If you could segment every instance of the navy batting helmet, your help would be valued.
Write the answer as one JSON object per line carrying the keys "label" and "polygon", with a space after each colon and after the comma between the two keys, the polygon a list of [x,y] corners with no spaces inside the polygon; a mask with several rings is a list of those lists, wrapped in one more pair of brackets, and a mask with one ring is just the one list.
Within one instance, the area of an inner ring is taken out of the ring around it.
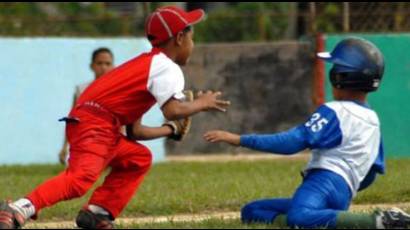
{"label": "navy batting helmet", "polygon": [[338,43],[337,45],[331,53],[326,52],[318,53],[318,57],[332,63],[333,65],[330,71],[330,79],[333,86],[340,89],[347,89],[368,92],[377,90],[383,77],[384,69],[384,61],[383,56],[379,49],[375,45],[368,41],[360,38],[347,38]]}

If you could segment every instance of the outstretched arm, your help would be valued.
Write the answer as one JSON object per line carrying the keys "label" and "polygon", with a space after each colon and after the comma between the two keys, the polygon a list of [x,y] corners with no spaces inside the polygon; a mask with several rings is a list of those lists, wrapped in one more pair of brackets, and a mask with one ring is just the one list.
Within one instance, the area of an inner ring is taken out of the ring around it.
{"label": "outstretched arm", "polygon": [[[301,151],[307,148],[314,149],[327,149],[335,147],[341,144],[343,135],[342,134],[339,121],[337,115],[331,108],[326,105],[321,105],[310,117],[305,123],[297,126],[287,131],[269,135],[244,135],[240,136],[239,143],[238,145],[260,151],[282,154],[293,154]],[[211,142],[221,142],[233,143],[226,138],[232,134],[222,131],[211,131],[205,134],[205,139]]]}
{"label": "outstretched arm", "polygon": [[217,142],[225,142],[236,146],[240,146],[260,151],[268,152],[287,155],[297,153],[307,148],[308,144],[303,133],[303,128],[297,127],[288,131],[275,134],[267,135],[245,135],[239,136],[239,135],[219,130],[207,132],[204,137],[207,141],[212,143]]}
{"label": "outstretched arm", "polygon": [[240,144],[240,139],[241,139],[240,135],[232,133],[225,131],[217,130],[213,130],[215,131],[210,131],[204,134],[204,139],[209,142],[211,143],[224,142],[235,146],[239,146]]}
{"label": "outstretched arm", "polygon": [[218,99],[222,92],[213,92],[209,91],[205,93],[199,93],[197,99],[191,102],[186,102],[182,101],[172,98],[167,101],[161,108],[164,115],[168,120],[175,120],[187,117],[195,114],[202,111],[214,110],[217,111],[225,112],[227,107],[230,105],[230,102],[228,101]]}

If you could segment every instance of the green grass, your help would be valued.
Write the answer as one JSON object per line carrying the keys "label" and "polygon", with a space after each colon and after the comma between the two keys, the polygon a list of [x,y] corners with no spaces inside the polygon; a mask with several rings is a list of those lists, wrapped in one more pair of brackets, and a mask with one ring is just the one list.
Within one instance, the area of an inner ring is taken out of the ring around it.
{"label": "green grass", "polygon": [[[239,211],[244,204],[255,199],[279,197],[290,197],[301,181],[299,173],[307,162],[291,160],[264,161],[244,162],[230,162],[212,163],[208,162],[192,163],[183,162],[179,163],[171,162],[154,165],[145,179],[138,192],[124,211],[122,217],[136,217],[150,215],[166,215],[209,212],[216,211]],[[358,195],[353,203],[387,203],[410,202],[410,170],[407,170],[410,159],[388,160],[387,169],[387,175],[380,177],[373,186]],[[36,165],[32,166],[0,166],[0,199],[16,199],[25,195],[46,179],[58,174],[64,167],[56,165]],[[43,210],[40,216],[40,221],[65,220],[72,220],[90,195],[90,192],[85,197],[66,202],[62,202],[51,208]],[[220,226],[229,221],[209,220],[209,223],[203,222],[183,226],[201,227]],[[239,222],[233,221],[232,226],[246,228],[254,226],[242,226]],[[179,222],[167,226],[178,228],[182,227]],[[159,228],[161,224],[157,224]]]}

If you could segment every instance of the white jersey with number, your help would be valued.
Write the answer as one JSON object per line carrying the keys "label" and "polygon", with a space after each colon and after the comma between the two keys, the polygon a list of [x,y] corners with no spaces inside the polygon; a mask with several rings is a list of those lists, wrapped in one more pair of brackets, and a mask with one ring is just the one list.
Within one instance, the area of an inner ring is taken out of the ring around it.
{"label": "white jersey with number", "polygon": [[361,183],[378,157],[382,152],[380,126],[377,114],[372,110],[364,105],[359,104],[351,101],[334,101],[322,105],[311,117],[309,121],[305,124],[306,130],[310,133],[309,138],[309,142],[313,144],[311,160],[307,166],[307,170],[317,168],[330,170],[338,174],[343,177],[350,187],[354,197]]}

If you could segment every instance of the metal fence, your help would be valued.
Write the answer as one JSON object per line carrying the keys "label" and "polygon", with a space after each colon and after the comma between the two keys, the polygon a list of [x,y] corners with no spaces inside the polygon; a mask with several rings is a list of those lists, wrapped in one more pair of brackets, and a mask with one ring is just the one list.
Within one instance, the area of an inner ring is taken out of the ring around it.
{"label": "metal fence", "polygon": [[[315,17],[318,30],[322,30],[324,32],[401,32],[406,32],[410,31],[410,2],[344,2],[342,3],[310,3],[316,10]],[[331,27],[324,27],[324,21],[327,21],[327,24]]]}
{"label": "metal fence", "polygon": [[[208,14],[207,20],[197,26],[197,39],[202,42],[260,41],[264,41],[284,39],[293,39],[319,32],[325,33],[362,32],[410,32],[410,2],[308,2],[298,3],[294,2],[274,3],[211,3],[202,2],[201,4],[177,3],[181,6],[187,8],[204,7]],[[58,11],[58,4],[69,4],[67,3],[0,3],[0,36],[84,36],[88,37],[121,36],[140,36],[144,34],[144,24],[146,15],[161,3],[117,3],[83,3],[79,7],[72,9],[66,15]],[[19,8],[17,4],[32,4],[29,13],[19,14]],[[94,4],[98,4],[99,11],[87,9]]]}

